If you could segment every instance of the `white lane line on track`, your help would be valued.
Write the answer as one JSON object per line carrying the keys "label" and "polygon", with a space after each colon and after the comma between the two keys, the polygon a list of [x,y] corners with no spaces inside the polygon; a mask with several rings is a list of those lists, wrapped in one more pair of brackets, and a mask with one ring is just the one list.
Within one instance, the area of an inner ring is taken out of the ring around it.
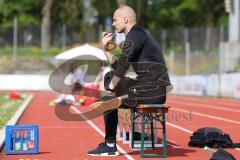
{"label": "white lane line on track", "polygon": [[174,145],[168,144],[170,146],[174,148],[182,148],[182,147]]}
{"label": "white lane line on track", "polygon": [[231,106],[237,107],[239,107],[235,105],[239,104],[240,101],[238,100],[233,100],[233,99],[229,101],[229,99],[221,99],[223,98],[219,99],[202,99],[198,97],[197,99],[193,99],[188,97],[186,98],[180,97],[182,98],[174,98],[172,97],[168,99],[171,101],[173,99],[177,101],[189,101],[195,103],[202,103],[206,104],[206,101],[210,101],[214,102],[215,101],[219,101],[216,103],[219,103],[220,102],[220,105],[225,106],[221,104],[222,103],[226,103]]}
{"label": "white lane line on track", "polygon": [[[191,111],[191,114],[196,115],[203,117],[205,117],[213,119],[222,121],[231,123],[238,124],[239,126],[240,122],[238,121],[233,120],[220,117],[211,115],[198,112]],[[177,108],[171,107],[171,110],[179,111],[180,112],[189,113],[189,111],[187,110]]]}
{"label": "white lane line on track", "polygon": [[166,123],[166,124],[172,127],[176,128],[180,130],[188,133],[191,134],[194,132],[192,131],[182,127],[169,122]]}
{"label": "white lane line on track", "polygon": [[187,104],[185,103],[178,102],[176,101],[172,101],[172,100],[168,103],[171,104],[176,104],[183,105],[189,107],[189,106],[192,107],[208,108],[219,110],[234,112],[240,112],[240,110],[238,109],[232,109],[225,107],[221,107],[214,105],[203,104],[197,103],[188,102]]}
{"label": "white lane line on track", "polygon": [[[85,116],[82,114],[81,114],[82,112],[77,109],[78,108],[72,106],[71,109],[78,114],[85,120],[86,120],[86,122],[100,134],[104,137],[105,136],[104,132],[97,127],[94,123]],[[132,156],[128,155],[126,151],[124,151],[118,144],[117,146],[118,150],[129,160],[135,160]]]}

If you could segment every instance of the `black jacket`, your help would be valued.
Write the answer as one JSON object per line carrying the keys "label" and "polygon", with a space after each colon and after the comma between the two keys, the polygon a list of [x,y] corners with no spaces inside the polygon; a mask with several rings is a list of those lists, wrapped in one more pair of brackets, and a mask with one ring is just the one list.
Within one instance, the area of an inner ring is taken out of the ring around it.
{"label": "black jacket", "polygon": [[189,146],[196,147],[203,147],[207,146],[212,148],[216,148],[220,147],[229,148],[236,147],[239,145],[237,144],[233,144],[233,143],[229,135],[227,134],[225,134],[220,130],[216,128],[206,127],[205,128],[201,128],[194,132],[192,136],[190,137],[190,141],[188,144]]}
{"label": "black jacket", "polygon": [[137,76],[137,80],[141,82],[159,82],[161,86],[166,86],[171,85],[164,58],[160,47],[158,43],[148,31],[143,28],[139,26],[135,25],[131,29],[128,34],[127,34],[122,53],[119,59],[112,64],[112,68],[114,69],[114,76],[121,78],[124,76],[130,65],[131,65],[134,71],[136,72]]}

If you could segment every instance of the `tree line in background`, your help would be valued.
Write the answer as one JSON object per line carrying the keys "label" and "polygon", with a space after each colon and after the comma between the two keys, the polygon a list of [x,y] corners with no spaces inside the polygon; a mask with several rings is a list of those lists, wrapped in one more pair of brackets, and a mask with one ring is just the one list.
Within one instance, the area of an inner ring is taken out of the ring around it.
{"label": "tree line in background", "polygon": [[228,16],[225,11],[224,4],[224,0],[0,0],[0,27],[11,27],[13,24],[13,19],[17,17],[19,25],[39,25],[41,24],[44,29],[42,35],[45,47],[43,43],[42,47],[48,50],[52,26],[66,24],[69,28],[73,27],[78,28],[85,33],[92,26],[104,26],[109,23],[107,18],[111,17],[115,9],[122,5],[126,4],[132,7],[136,12],[139,24],[151,30],[162,28],[172,28],[178,26],[190,27],[201,26],[207,27],[226,26],[228,21]]}

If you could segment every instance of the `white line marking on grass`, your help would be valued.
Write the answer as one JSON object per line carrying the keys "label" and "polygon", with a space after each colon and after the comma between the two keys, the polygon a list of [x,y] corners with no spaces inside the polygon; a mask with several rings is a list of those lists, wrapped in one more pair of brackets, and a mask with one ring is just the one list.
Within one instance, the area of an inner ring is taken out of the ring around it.
{"label": "white line marking on grass", "polygon": [[[71,109],[78,114],[85,120],[86,120],[86,122],[100,134],[104,137],[105,136],[104,132],[97,127],[94,123],[85,116],[82,114],[81,114],[82,112],[77,109],[78,108],[72,106]],[[118,144],[117,146],[118,150],[129,160],[134,160],[134,158],[132,156],[128,155],[126,151],[124,151]]]}
{"label": "white line marking on grass", "polygon": [[13,125],[17,124],[18,120],[20,119],[24,112],[27,108],[31,102],[34,96],[31,93],[23,102],[19,107],[12,117],[11,118],[4,127],[0,128],[0,151],[5,143],[5,131],[6,125]]}
{"label": "white line marking on grass", "polygon": [[[194,115],[199,115],[197,116],[205,117],[218,120],[231,123],[238,124],[239,126],[240,122],[238,121],[233,120],[220,117],[207,114],[196,112],[192,111],[191,113]],[[181,112],[188,113],[189,111],[182,109],[180,109],[172,107],[171,110],[173,110]]]}

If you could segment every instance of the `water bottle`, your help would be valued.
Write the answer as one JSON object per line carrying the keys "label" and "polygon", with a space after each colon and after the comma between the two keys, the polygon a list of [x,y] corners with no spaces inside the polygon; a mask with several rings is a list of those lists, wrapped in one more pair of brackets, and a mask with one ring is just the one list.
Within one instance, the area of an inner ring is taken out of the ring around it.
{"label": "water bottle", "polygon": [[23,137],[22,150],[26,151],[27,149],[28,151],[28,143],[27,145],[28,141],[27,136],[27,131],[24,131],[23,133]]}
{"label": "water bottle", "polygon": [[13,150],[15,149],[15,145],[16,135],[16,131],[12,131],[11,136],[11,145],[10,149]]}
{"label": "water bottle", "polygon": [[13,145],[15,145],[14,150],[18,151],[21,150],[21,138],[20,131],[16,131],[16,133],[15,144]]}

